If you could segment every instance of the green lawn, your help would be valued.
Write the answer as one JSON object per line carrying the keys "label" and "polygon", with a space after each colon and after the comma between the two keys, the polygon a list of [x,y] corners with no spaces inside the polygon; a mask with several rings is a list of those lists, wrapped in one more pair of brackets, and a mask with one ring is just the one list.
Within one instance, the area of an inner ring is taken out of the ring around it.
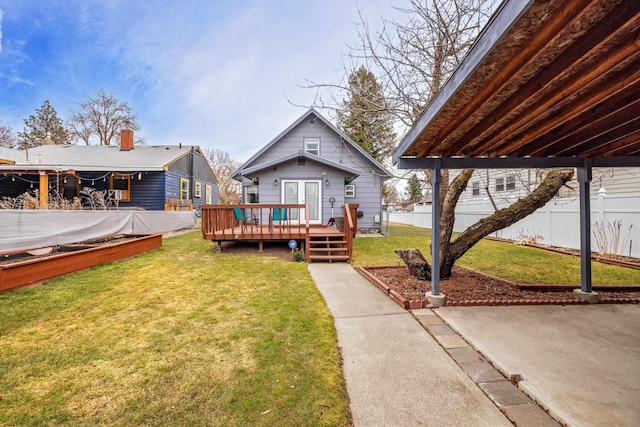
{"label": "green lawn", "polygon": [[[509,243],[490,240],[482,240],[464,255],[457,264],[520,283],[547,284],[563,284],[580,285],[580,258],[576,257]],[[426,257],[430,260],[430,250],[431,230],[398,224],[392,224],[390,228],[390,236],[382,238],[360,238],[354,239],[353,265],[397,265],[402,262],[394,252],[395,249],[406,248],[419,248]],[[592,262],[593,285],[640,285],[640,270],[613,266],[597,262]]]}
{"label": "green lawn", "polygon": [[336,333],[328,311],[304,264],[256,254],[236,255],[212,252],[213,245],[196,232],[166,239],[162,248],[126,261],[108,264],[52,281],[37,287],[0,293],[0,425],[202,425],[213,426],[232,425],[335,426],[350,424],[347,396],[339,366]]}

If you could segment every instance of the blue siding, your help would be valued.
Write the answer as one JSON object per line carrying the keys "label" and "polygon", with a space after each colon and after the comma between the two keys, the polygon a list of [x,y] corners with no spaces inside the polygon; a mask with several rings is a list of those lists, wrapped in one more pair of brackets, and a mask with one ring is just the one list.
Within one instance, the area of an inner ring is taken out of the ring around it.
{"label": "blue siding", "polygon": [[140,179],[138,179],[138,174],[134,174],[131,178],[130,183],[130,202],[120,202],[119,206],[124,207],[138,207],[150,210],[163,210],[165,202],[164,180],[163,178],[164,172],[145,172],[140,174]]}

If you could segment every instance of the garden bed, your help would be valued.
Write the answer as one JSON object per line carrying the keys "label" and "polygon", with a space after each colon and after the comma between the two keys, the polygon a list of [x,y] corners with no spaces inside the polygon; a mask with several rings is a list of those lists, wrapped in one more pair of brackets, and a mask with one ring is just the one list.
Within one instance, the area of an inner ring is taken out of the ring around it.
{"label": "garden bed", "polygon": [[69,273],[86,269],[99,264],[126,259],[162,246],[162,233],[152,235],[132,235],[112,236],[79,243],[59,246],[54,248],[48,253],[48,248],[40,248],[32,250],[4,254],[0,255],[0,291],[3,291],[25,285],[36,283]]}
{"label": "garden bed", "polygon": [[[452,277],[440,281],[440,292],[446,296],[446,305],[514,305],[537,304],[583,304],[586,303],[575,298],[572,290],[580,287],[576,285],[522,285],[459,266],[454,266]],[[361,267],[357,270],[370,281],[406,309],[414,309],[429,305],[425,294],[431,290],[431,282],[418,280],[410,274],[406,266],[383,266],[381,267]],[[593,290],[599,293],[601,303],[640,303],[640,286],[622,287],[604,287],[594,286]]]}

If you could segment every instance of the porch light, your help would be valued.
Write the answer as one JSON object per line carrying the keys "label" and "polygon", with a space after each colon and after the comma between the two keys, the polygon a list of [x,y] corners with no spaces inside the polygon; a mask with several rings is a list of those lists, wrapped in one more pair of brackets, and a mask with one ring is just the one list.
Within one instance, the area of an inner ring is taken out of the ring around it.
{"label": "porch light", "polygon": [[328,186],[329,186],[330,183],[328,178],[326,178],[325,181],[325,185]]}
{"label": "porch light", "polygon": [[142,178],[142,174],[140,171],[138,174],[138,180],[141,180]]}
{"label": "porch light", "polygon": [[273,182],[274,186],[277,186],[278,184],[278,179],[277,178],[273,180],[275,181]]}

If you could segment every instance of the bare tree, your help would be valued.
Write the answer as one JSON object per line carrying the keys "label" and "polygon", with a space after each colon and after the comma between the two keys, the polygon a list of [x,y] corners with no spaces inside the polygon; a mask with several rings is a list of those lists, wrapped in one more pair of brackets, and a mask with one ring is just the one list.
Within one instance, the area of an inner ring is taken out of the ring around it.
{"label": "bare tree", "polygon": [[0,146],[11,148],[15,148],[20,144],[13,130],[9,127],[4,125],[0,125]]}
{"label": "bare tree", "polygon": [[241,198],[240,193],[240,183],[230,176],[240,165],[240,163],[232,159],[227,151],[216,149],[205,149],[204,153],[212,168],[218,185],[219,199],[219,204],[231,204],[240,203]]}
{"label": "bare tree", "polygon": [[[345,77],[339,84],[320,84],[309,81],[307,86],[316,90],[315,106],[335,111],[342,107],[338,98],[349,92],[348,78],[360,64],[365,64],[366,68],[375,72],[389,113],[396,118],[396,125],[406,129],[414,123],[469,51],[497,2],[493,0],[411,0],[410,7],[398,9],[405,20],[383,19],[381,31],[372,32],[364,15],[360,14],[357,43],[351,46],[344,65]],[[551,200],[562,186],[573,177],[573,170],[558,170],[548,171],[538,187],[525,197],[507,208],[497,211],[473,225],[452,241],[456,205],[473,173],[473,169],[464,169],[451,178],[449,170],[443,170],[441,179],[440,252],[441,263],[440,276],[445,278],[450,276],[454,262],[483,237],[517,222]],[[321,93],[328,93],[328,98],[323,98]]]}
{"label": "bare tree", "polygon": [[71,135],[75,140],[83,142],[88,145],[92,142],[96,142],[100,145],[108,145],[119,143],[120,131],[125,128],[138,131],[140,127],[137,116],[126,102],[121,101],[113,96],[106,93],[104,89],[100,89],[95,97],[78,103],[79,110],[71,114],[68,123]]}

